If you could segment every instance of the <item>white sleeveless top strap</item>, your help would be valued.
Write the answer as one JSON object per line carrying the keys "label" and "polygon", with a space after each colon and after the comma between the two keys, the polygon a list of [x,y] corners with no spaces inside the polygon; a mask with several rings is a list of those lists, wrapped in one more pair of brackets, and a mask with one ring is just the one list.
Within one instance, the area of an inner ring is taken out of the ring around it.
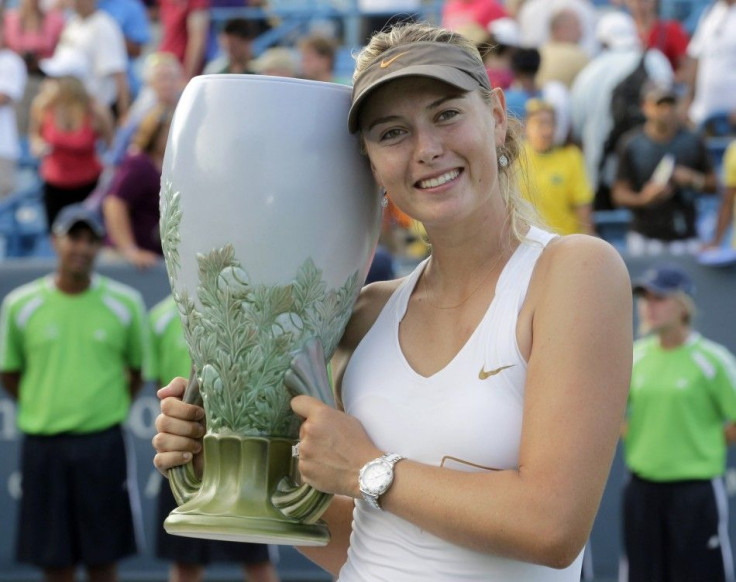
{"label": "white sleeveless top strap", "polygon": [[[405,314],[410,296],[426,261],[419,265],[393,294],[355,351],[347,367],[342,384],[342,396],[346,411],[360,420],[378,447],[422,463],[468,472],[516,469],[521,433],[526,365],[516,342],[516,324],[536,261],[547,244],[555,235],[532,227],[502,270],[492,302],[477,328],[450,363],[431,377],[424,377],[415,372],[404,357],[399,344],[398,326]],[[582,553],[569,569],[557,570],[466,549],[442,540],[387,512],[380,512],[359,499],[356,503],[348,560],[340,572],[340,582],[480,581],[579,582]]]}

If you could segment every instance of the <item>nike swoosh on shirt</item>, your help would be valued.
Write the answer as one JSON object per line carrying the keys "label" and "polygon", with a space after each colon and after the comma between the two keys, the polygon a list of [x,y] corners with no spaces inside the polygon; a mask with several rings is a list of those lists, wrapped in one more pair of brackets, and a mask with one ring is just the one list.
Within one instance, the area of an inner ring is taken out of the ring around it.
{"label": "nike swoosh on shirt", "polygon": [[501,366],[501,367],[488,371],[485,370],[483,365],[479,372],[478,377],[480,380],[484,380],[490,377],[498,374],[502,371],[509,368],[516,366],[512,364],[512,365]]}

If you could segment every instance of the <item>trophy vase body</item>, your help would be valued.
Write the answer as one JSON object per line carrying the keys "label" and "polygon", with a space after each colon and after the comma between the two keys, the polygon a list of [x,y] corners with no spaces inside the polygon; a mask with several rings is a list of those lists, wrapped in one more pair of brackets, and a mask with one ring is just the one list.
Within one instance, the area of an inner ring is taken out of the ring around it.
{"label": "trophy vase body", "polygon": [[[283,383],[296,355],[304,354],[314,377],[326,378],[326,365],[344,330],[375,250],[380,222],[380,196],[358,142],[345,127],[351,89],[334,84],[250,75],[213,75],[194,78],[185,88],[172,121],[163,165],[161,197],[161,237],[169,278],[193,363],[193,381],[184,399],[203,403],[208,430],[204,440],[205,473],[197,479],[191,465],[170,470],[171,485],[179,505],[164,522],[167,532],[177,535],[268,543],[320,545],[329,541],[329,531],[319,519],[331,497],[300,484],[290,448],[297,440],[300,421],[291,411],[289,401],[298,392]],[[330,403],[332,396],[325,382],[307,383],[303,391]]]}

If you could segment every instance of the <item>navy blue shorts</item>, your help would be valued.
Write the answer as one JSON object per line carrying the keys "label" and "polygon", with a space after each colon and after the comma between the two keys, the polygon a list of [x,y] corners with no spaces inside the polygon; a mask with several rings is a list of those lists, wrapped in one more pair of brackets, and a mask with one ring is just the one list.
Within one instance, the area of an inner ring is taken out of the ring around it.
{"label": "navy blue shorts", "polygon": [[728,532],[727,498],[722,479],[654,482],[633,475],[625,488],[623,501],[624,541],[627,562],[624,567],[628,570],[619,578],[628,582],[691,582],[695,581],[724,582],[734,581],[733,563]]}
{"label": "navy blue shorts", "polygon": [[16,555],[18,561],[33,564],[42,568],[64,568],[79,565],[96,567],[110,564],[137,552],[136,538],[130,494],[138,491],[135,485],[129,487],[126,450],[121,426],[117,426],[89,435],[65,434],[50,436],[26,435],[23,441],[21,457],[22,487]]}
{"label": "navy blue shorts", "polygon": [[253,565],[276,560],[271,554],[268,545],[251,543],[213,540],[172,535],[166,533],[163,527],[163,522],[176,505],[168,480],[162,478],[158,499],[158,518],[156,526],[156,557],[170,561],[185,564],[196,564],[205,566],[212,563],[223,562]]}

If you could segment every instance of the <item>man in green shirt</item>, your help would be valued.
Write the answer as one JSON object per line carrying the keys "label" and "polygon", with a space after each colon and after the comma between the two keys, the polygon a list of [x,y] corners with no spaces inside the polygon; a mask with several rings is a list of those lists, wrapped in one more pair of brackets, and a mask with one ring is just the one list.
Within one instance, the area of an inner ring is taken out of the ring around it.
{"label": "man in green shirt", "polygon": [[78,564],[85,567],[91,582],[116,581],[116,561],[137,551],[135,523],[131,504],[137,488],[128,475],[122,424],[141,385],[142,371],[148,367],[150,344],[142,296],[133,289],[93,272],[95,259],[102,245],[105,230],[98,214],[78,204],[65,207],[52,224],[53,245],[57,255],[56,272],[19,287],[6,296],[0,309],[0,376],[3,386],[18,403],[18,428],[24,434],[21,463],[23,491],[19,515],[17,560],[43,568],[45,580],[73,581]]}
{"label": "man in green shirt", "polygon": [[703,337],[692,330],[694,284],[688,274],[677,266],[664,266],[650,269],[634,285],[633,291],[638,298],[639,319],[646,336],[635,343],[632,376],[627,419],[624,429],[625,460],[632,476],[624,491],[624,542],[627,560],[628,582],[669,582],[703,580],[714,582],[733,580],[733,566],[727,530],[727,500],[722,479],[725,469],[727,444],[736,441],[736,359],[726,348]]}

